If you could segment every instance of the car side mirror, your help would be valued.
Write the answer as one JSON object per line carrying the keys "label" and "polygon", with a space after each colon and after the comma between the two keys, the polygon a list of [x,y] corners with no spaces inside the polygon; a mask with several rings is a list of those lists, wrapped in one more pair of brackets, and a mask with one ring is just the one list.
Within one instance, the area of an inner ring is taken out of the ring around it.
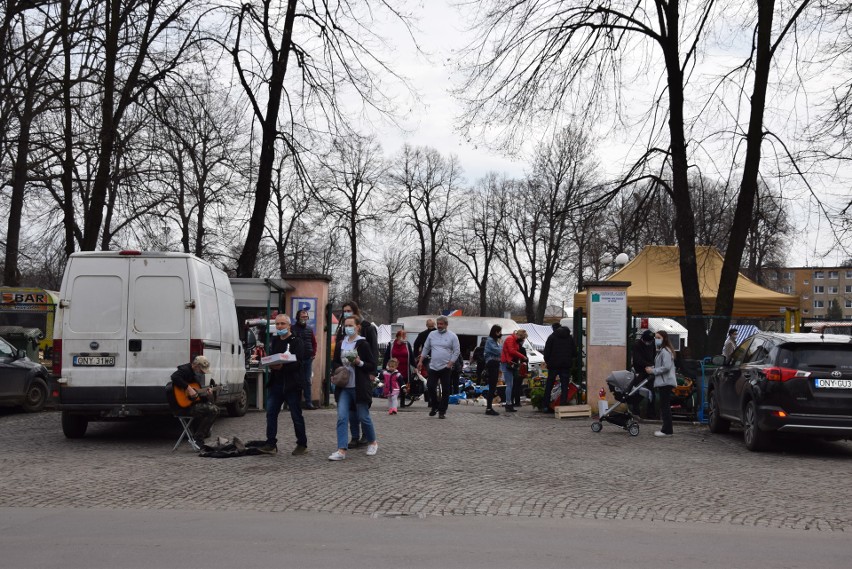
{"label": "car side mirror", "polygon": [[27,353],[25,349],[17,349],[15,353],[15,359],[23,359],[27,358]]}
{"label": "car side mirror", "polygon": [[712,357],[711,362],[714,366],[723,366],[727,364],[726,359],[724,355],[717,355]]}

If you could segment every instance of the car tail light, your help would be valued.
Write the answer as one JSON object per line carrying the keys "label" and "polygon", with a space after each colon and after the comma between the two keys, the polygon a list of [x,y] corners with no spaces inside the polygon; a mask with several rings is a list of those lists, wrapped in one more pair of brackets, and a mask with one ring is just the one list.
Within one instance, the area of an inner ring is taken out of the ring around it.
{"label": "car tail light", "polygon": [[767,380],[785,382],[794,378],[806,378],[810,376],[810,372],[786,368],[776,367],[764,369],[764,374]]}
{"label": "car tail light", "polygon": [[771,413],[772,415],[780,418],[784,418],[787,416],[786,412],[785,412],[781,410],[776,410]]}
{"label": "car tail light", "polygon": [[56,339],[53,341],[52,364],[52,374],[56,377],[60,377],[62,372],[62,339]]}
{"label": "car tail light", "polygon": [[195,357],[203,355],[203,339],[190,339],[190,362],[194,360]]}

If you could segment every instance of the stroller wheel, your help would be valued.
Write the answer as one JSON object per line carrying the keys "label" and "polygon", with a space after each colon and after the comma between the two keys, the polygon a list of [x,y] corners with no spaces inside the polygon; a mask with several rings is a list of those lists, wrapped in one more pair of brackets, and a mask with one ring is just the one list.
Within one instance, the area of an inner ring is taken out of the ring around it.
{"label": "stroller wheel", "polygon": [[[603,426],[601,422],[597,421],[596,421],[591,424],[591,430],[594,432],[599,432],[601,431]],[[637,427],[638,429],[638,424]],[[637,433],[638,435],[638,430]]]}
{"label": "stroller wheel", "polygon": [[639,424],[635,422],[631,422],[628,426],[628,433],[632,436],[638,436],[640,429],[640,428]]}

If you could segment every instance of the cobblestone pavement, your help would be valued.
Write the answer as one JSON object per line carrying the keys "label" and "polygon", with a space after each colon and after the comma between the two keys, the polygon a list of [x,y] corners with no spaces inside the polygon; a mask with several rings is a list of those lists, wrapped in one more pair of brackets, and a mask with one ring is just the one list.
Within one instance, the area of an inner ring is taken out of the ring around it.
{"label": "cobblestone pavement", "polygon": [[[306,411],[310,453],[291,457],[292,425],[287,412],[280,414],[279,455],[216,459],[198,457],[186,446],[170,451],[179,431],[173,419],[131,423],[91,423],[85,439],[65,440],[58,413],[0,413],[0,506],[39,507],[275,511],[309,511],[382,516],[516,516],[675,521],[829,531],[852,531],[852,503],[848,500],[852,442],[791,441],[767,453],[748,453],[739,434],[711,435],[704,426],[675,422],[675,438],[655,439],[656,424],[644,422],[637,438],[607,423],[601,433],[592,433],[589,419],[555,419],[524,407],[515,415],[485,416],[483,407],[451,406],[445,421],[428,415],[422,401],[389,417],[382,399],[372,407],[380,445],[377,456],[367,457],[364,449],[351,450],[345,462],[329,462],[326,456],[335,449],[335,410]],[[214,435],[238,435],[243,441],[264,438],[265,414],[252,411],[244,418],[223,418],[214,425]]]}

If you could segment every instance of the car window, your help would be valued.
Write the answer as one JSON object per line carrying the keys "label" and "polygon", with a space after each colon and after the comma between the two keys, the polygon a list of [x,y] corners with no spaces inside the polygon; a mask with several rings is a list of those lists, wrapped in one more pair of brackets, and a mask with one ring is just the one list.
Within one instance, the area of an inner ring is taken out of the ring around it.
{"label": "car window", "polygon": [[806,344],[786,344],[779,347],[776,363],[782,367],[805,370],[823,370],[828,369],[848,372],[852,371],[852,345],[836,344],[824,344],[820,345]]}
{"label": "car window", "polygon": [[746,352],[753,340],[753,338],[749,338],[742,342],[736,349],[731,356],[730,365],[739,365],[743,362]]}
{"label": "car window", "polygon": [[0,338],[0,356],[5,357],[9,357],[15,355],[15,348]]}
{"label": "car window", "polygon": [[767,360],[768,352],[768,348],[771,347],[764,338],[757,337],[752,341],[745,355],[744,363],[753,364],[758,364],[763,363]]}

